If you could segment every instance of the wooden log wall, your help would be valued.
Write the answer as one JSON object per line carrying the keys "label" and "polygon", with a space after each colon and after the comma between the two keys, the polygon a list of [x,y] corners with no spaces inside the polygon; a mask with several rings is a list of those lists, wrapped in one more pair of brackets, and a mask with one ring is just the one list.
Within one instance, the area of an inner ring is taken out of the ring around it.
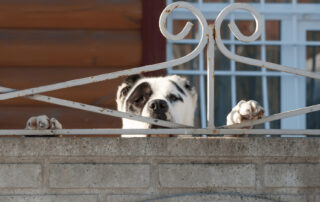
{"label": "wooden log wall", "polygon": [[[17,89],[22,89],[60,82],[78,78],[116,71],[142,65],[142,51],[141,28],[142,9],[141,0],[28,0],[0,0],[0,85]],[[100,115],[29,100],[20,98],[0,102],[0,129],[19,129],[24,127],[28,117],[43,114],[55,117],[61,121],[65,128],[96,128],[121,127],[120,119]],[[122,79],[118,79],[99,83],[50,92],[45,95],[116,109],[115,98],[117,87]]]}

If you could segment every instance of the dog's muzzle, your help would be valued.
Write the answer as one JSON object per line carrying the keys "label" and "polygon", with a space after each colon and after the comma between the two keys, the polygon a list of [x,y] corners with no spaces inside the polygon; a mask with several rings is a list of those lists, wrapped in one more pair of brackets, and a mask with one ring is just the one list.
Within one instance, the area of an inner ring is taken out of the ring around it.
{"label": "dog's muzzle", "polygon": [[157,115],[161,115],[161,114],[165,115],[166,112],[168,112],[169,107],[166,101],[165,100],[157,99],[156,100],[152,100],[149,104],[148,107],[151,113]]}
{"label": "dog's muzzle", "polygon": [[[156,100],[152,100],[148,105],[148,108],[150,112],[152,118],[160,119],[163,120],[167,120],[168,116],[167,118],[166,112],[167,113],[169,109],[169,107],[166,101],[164,100],[158,99],[154,99]],[[151,124],[151,128],[161,128],[160,126],[152,125]]]}

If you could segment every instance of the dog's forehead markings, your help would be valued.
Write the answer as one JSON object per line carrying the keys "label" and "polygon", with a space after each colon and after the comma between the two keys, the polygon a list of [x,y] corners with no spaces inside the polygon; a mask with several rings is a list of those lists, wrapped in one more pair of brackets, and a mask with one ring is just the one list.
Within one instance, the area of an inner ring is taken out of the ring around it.
{"label": "dog's forehead markings", "polygon": [[142,78],[136,82],[134,86],[130,89],[126,97],[126,102],[130,96],[135,92],[140,85],[144,83],[148,83],[153,93],[150,99],[161,98],[167,98],[168,95],[171,94],[186,96],[186,93],[184,89],[178,84],[180,80],[175,81],[175,77],[171,78],[165,77],[144,77],[146,78]]}
{"label": "dog's forehead markings", "polygon": [[176,87],[178,91],[184,95],[186,95],[183,89],[175,82],[171,80],[169,81]]}

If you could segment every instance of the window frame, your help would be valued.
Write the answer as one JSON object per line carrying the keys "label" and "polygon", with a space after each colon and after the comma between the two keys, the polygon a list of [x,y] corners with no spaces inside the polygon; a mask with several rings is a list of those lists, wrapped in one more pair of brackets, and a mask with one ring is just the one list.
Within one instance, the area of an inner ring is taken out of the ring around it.
{"label": "window frame", "polygon": [[[267,20],[279,20],[281,29],[281,37],[279,41],[265,41],[265,31],[262,32],[261,40],[249,43],[248,45],[261,45],[261,60],[266,61],[266,45],[280,45],[280,54],[281,64],[287,66],[305,69],[305,55],[303,52],[307,45],[320,45],[320,42],[306,42],[306,40],[299,31],[305,22],[301,23],[303,16],[307,16],[311,20],[320,20],[320,4],[306,4],[298,3],[294,0],[290,3],[267,3],[263,0],[258,3],[247,3],[254,7],[263,17],[263,23]],[[287,111],[307,106],[306,105],[306,86],[305,77],[289,74],[282,72],[271,72],[262,67],[260,71],[249,72],[237,71],[235,67],[235,61],[231,60],[231,67],[230,71],[225,71],[215,70],[215,75],[222,75],[226,76],[230,75],[231,79],[231,105],[235,106],[237,102],[236,87],[236,76],[240,74],[251,76],[261,76],[263,100],[262,105],[264,106],[267,117],[269,114],[269,110],[267,78],[270,76],[280,76],[280,112]],[[168,74],[193,75],[200,75],[200,90],[199,95],[200,101],[201,127],[206,129],[206,89],[205,80],[206,72],[204,69],[203,52],[199,57],[199,70],[195,71],[185,70],[178,70],[168,69]],[[234,0],[227,3],[205,3],[200,0],[195,3],[191,3],[203,13],[207,20],[214,20],[220,11],[230,3],[234,3]],[[306,129],[306,114],[284,119],[281,119],[281,129]],[[168,29],[171,33],[173,30],[173,20],[193,20],[194,16],[186,10],[177,10],[169,16],[167,24]],[[167,41],[167,56],[166,60],[170,60],[174,58],[172,50],[173,44],[197,44],[199,40],[195,39],[185,39],[175,42]],[[236,12],[230,16],[230,20],[252,20],[251,15],[241,12]],[[244,44],[236,40],[231,32],[230,40],[224,40],[225,44],[230,44],[232,53],[234,52],[236,44]],[[265,129],[270,129],[270,123],[266,122]],[[167,0],[167,4],[171,4],[173,0]],[[200,34],[200,27],[198,25]]]}

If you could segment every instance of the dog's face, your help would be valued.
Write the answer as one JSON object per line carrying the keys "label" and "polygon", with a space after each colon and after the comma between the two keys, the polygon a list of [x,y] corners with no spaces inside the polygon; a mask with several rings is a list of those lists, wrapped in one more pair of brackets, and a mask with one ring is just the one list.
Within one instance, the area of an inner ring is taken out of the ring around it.
{"label": "dog's face", "polygon": [[[117,94],[117,107],[119,111],[127,112],[147,117],[150,117],[182,124],[192,126],[194,121],[194,114],[196,107],[197,95],[193,87],[189,83],[187,79],[175,75],[163,77],[144,78],[139,75],[134,75],[129,77],[119,86]],[[123,128],[156,128],[156,126],[141,122],[125,119],[123,119]]]}

